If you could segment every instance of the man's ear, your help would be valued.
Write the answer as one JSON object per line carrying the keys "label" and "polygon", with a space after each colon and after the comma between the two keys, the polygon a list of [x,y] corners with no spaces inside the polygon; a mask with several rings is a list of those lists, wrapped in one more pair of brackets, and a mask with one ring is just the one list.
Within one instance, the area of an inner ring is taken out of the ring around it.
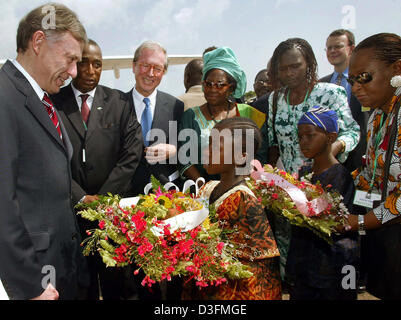
{"label": "man's ear", "polygon": [[32,38],[31,42],[32,48],[36,55],[38,55],[41,48],[45,42],[46,41],[46,37],[45,33],[41,30],[39,30],[33,33]]}

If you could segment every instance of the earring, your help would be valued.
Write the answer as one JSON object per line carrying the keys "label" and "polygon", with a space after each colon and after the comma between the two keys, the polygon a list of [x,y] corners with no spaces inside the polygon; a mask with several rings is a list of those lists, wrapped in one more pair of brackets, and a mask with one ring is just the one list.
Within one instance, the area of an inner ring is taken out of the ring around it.
{"label": "earring", "polygon": [[390,82],[391,86],[395,87],[396,89],[395,94],[396,96],[400,96],[401,94],[401,75],[397,75],[393,77],[392,78]]}

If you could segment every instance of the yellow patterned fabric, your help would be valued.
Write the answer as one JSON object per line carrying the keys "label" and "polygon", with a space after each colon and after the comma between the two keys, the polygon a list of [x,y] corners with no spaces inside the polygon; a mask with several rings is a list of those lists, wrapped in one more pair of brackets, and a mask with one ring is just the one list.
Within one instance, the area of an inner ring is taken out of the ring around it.
{"label": "yellow patterned fabric", "polygon": [[[401,111],[397,117],[391,112],[387,116],[380,130],[381,117],[386,117],[382,109],[376,108],[369,119],[367,137],[366,167],[358,169],[352,173],[355,183],[357,189],[368,191],[373,175],[375,160],[378,156],[376,173],[374,179],[374,183],[372,192],[382,193],[384,183],[387,183],[387,192],[385,201],[381,203],[378,207],[373,210],[376,217],[383,223],[400,216],[401,208],[401,163],[400,159],[401,149]],[[398,135],[394,147],[391,153],[391,160],[388,181],[383,181],[384,168],[389,141],[390,128],[393,121],[397,121],[398,131]],[[375,152],[375,144],[380,131],[381,134],[381,138],[378,144],[379,146],[377,152]],[[392,104],[391,111],[396,103],[399,101],[400,97],[394,96],[392,100]]]}

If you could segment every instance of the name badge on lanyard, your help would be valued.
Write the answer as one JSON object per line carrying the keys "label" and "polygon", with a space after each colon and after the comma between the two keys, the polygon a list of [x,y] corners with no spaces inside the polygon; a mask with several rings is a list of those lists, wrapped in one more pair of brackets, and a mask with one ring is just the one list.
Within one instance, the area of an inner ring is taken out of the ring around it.
{"label": "name badge on lanyard", "polygon": [[381,194],[376,193],[372,193],[365,191],[360,190],[356,190],[354,199],[353,204],[365,207],[370,209],[374,208],[374,202],[379,201],[381,201]]}

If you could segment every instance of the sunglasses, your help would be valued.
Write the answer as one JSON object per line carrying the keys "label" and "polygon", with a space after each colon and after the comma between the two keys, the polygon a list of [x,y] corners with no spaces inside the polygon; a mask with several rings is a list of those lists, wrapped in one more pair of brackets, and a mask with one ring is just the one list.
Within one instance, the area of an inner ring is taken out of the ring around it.
{"label": "sunglasses", "polygon": [[231,85],[230,83],[217,82],[207,81],[203,81],[203,84],[204,88],[209,89],[214,88],[218,90],[222,90],[227,87]]}
{"label": "sunglasses", "polygon": [[356,76],[349,76],[347,80],[351,87],[357,82],[360,84],[365,84],[371,81],[372,81],[373,77],[372,76],[369,72],[364,72]]}

